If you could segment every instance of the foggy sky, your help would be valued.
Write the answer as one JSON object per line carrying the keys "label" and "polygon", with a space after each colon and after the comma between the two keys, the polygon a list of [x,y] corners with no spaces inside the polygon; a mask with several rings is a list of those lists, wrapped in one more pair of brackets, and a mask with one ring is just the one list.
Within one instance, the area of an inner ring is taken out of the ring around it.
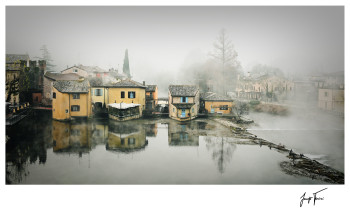
{"label": "foggy sky", "polygon": [[234,45],[243,68],[247,69],[253,65],[259,63],[277,67],[286,72],[297,73],[316,71],[334,72],[339,71],[344,71],[344,7],[327,6],[309,7],[245,7],[237,6],[215,7],[75,7],[20,7],[6,6],[6,53],[28,53],[30,57],[40,56],[40,46],[46,44],[59,71],[75,64],[94,65],[107,69],[112,67],[122,69],[125,48],[129,50],[130,69],[134,79],[140,81],[144,80],[154,83],[154,74],[164,73],[168,76],[174,75],[184,64],[206,59],[221,28],[225,28]]}

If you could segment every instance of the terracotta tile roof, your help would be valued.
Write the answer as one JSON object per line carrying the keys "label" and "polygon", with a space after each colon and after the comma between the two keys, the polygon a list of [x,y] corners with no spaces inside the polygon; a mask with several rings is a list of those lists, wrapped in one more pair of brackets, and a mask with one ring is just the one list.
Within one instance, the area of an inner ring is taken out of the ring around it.
{"label": "terracotta tile roof", "polygon": [[169,88],[169,90],[172,96],[195,96],[199,90],[197,86],[195,85],[170,85]]}
{"label": "terracotta tile roof", "polygon": [[132,88],[145,88],[147,87],[142,84],[138,82],[128,79],[115,83],[110,83],[105,85],[108,87],[114,87],[129,88],[129,87]]}
{"label": "terracotta tile roof", "polygon": [[90,86],[88,81],[86,80],[82,80],[69,81],[63,80],[61,81],[56,81],[53,83],[53,87],[57,89],[59,92],[66,93],[87,93],[89,92],[89,88]]}
{"label": "terracotta tile roof", "polygon": [[212,92],[205,92],[207,93],[202,93],[200,97],[202,100],[207,101],[233,101],[232,99],[226,96],[220,95],[216,93]]}
{"label": "terracotta tile roof", "polygon": [[45,77],[54,81],[65,80],[77,80],[81,77],[80,76],[74,73],[63,74],[57,73],[47,72],[44,74],[44,78]]}

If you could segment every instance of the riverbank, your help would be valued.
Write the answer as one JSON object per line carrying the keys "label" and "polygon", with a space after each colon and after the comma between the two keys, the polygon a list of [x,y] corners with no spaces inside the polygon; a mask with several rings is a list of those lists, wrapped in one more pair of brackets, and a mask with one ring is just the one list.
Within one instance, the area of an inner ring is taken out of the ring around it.
{"label": "riverbank", "polygon": [[344,173],[337,170],[308,157],[301,153],[295,152],[291,149],[286,148],[282,143],[276,144],[258,137],[255,135],[247,131],[247,129],[244,125],[235,123],[232,121],[225,119],[214,119],[213,120],[231,129],[232,133],[239,139],[248,139],[237,144],[248,144],[264,146],[274,149],[281,153],[285,154],[290,160],[281,162],[280,165],[281,169],[286,173],[291,175],[295,175],[307,177],[314,179],[320,180],[326,182],[338,184],[344,184]]}

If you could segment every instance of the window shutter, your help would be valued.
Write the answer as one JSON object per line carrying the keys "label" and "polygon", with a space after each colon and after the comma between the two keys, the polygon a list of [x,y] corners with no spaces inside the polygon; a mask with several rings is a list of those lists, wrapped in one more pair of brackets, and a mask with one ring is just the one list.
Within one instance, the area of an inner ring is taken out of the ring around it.
{"label": "window shutter", "polygon": [[188,103],[188,97],[186,97],[186,103]]}

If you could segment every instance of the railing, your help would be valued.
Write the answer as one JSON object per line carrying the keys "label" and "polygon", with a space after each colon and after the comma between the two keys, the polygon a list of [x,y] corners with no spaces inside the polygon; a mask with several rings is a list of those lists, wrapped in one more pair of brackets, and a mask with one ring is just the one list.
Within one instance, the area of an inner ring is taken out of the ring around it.
{"label": "railing", "polygon": [[32,108],[27,108],[23,110],[18,113],[14,114],[11,116],[7,118],[6,119],[6,125],[13,125],[17,123],[21,120],[28,116],[28,114],[29,116],[32,110]]}

